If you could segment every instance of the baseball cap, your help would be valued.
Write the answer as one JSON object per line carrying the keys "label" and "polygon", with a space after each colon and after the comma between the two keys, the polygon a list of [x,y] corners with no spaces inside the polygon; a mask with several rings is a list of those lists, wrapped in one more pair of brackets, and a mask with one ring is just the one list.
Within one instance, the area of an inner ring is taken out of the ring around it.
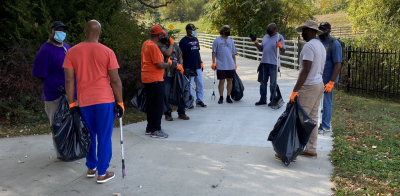
{"label": "baseball cap", "polygon": [[150,32],[151,30],[151,34],[156,34],[167,33],[158,25],[154,25],[152,26]]}
{"label": "baseball cap", "polygon": [[312,20],[307,20],[303,26],[297,28],[296,31],[298,32],[302,32],[302,29],[307,28],[308,28],[316,30],[318,35],[319,35],[323,33],[322,31],[318,29],[318,23]]}
{"label": "baseball cap", "polygon": [[68,31],[68,27],[64,25],[65,24],[60,21],[56,21],[52,23],[50,29],[52,29],[58,27],[64,27],[66,31],[67,29]]}
{"label": "baseball cap", "polygon": [[322,28],[326,30],[327,29],[331,29],[331,25],[327,22],[322,22],[321,24],[320,22],[319,28]]}
{"label": "baseball cap", "polygon": [[199,28],[196,28],[194,24],[189,23],[189,24],[186,25],[186,30],[190,30],[189,29],[191,30],[195,30]]}

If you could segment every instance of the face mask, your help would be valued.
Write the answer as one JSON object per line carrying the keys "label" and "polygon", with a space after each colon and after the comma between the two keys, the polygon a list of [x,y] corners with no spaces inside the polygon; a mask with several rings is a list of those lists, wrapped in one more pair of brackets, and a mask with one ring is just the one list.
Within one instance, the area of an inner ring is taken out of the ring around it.
{"label": "face mask", "polygon": [[328,33],[324,33],[320,35],[319,36],[320,40],[324,40],[328,37]]}
{"label": "face mask", "polygon": [[225,37],[226,36],[230,36],[230,31],[226,32],[224,32]]}
{"label": "face mask", "polygon": [[192,34],[190,35],[195,36],[196,35],[196,31],[192,31]]}
{"label": "face mask", "polygon": [[161,38],[160,42],[161,40],[161,43],[166,44],[168,40],[168,38],[164,37],[166,38]]}
{"label": "face mask", "polygon": [[274,32],[273,31],[269,29],[267,29],[267,34],[270,35]]}
{"label": "face mask", "polygon": [[66,34],[65,32],[61,31],[55,31],[54,39],[58,42],[61,43],[65,40]]}

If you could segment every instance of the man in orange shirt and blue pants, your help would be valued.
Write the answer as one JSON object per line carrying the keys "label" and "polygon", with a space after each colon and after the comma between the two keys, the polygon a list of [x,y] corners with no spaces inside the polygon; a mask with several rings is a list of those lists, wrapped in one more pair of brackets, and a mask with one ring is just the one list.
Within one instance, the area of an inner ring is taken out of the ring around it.
{"label": "man in orange shirt and blue pants", "polygon": [[158,25],[154,25],[151,29],[151,35],[150,39],[145,41],[142,46],[141,53],[141,80],[145,87],[144,89],[147,95],[146,106],[147,121],[146,134],[152,137],[157,138],[166,138],[169,136],[161,127],[161,121],[163,113],[164,101],[164,78],[163,80],[164,73],[164,69],[170,67],[172,63],[171,59],[169,58],[167,63],[164,63],[164,58],[157,44],[162,38],[166,39],[166,32]]}
{"label": "man in orange shirt and blue pants", "polygon": [[[107,171],[112,155],[112,143],[111,141],[113,129],[113,124],[115,117],[115,112],[120,119],[124,112],[124,108],[122,96],[122,84],[118,74],[118,70],[119,66],[115,55],[112,50],[98,42],[99,37],[101,33],[101,26],[99,22],[92,20],[86,24],[84,31],[86,37],[85,41],[78,44],[69,50],[66,55],[63,66],[65,71],[65,84],[68,101],[70,105],[70,114],[80,110],[82,119],[86,124],[89,130],[91,139],[89,154],[86,158],[86,166],[88,167],[87,178],[93,178],[98,172],[97,183],[104,183],[114,178],[115,176],[114,172]],[[76,77],[79,108],[76,104],[74,98],[74,90],[75,74]]]}

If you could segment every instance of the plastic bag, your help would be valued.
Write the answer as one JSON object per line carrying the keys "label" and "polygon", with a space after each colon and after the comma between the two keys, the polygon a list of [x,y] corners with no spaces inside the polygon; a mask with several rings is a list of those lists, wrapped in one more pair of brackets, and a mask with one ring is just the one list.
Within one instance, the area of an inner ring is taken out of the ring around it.
{"label": "plastic bag", "polygon": [[268,141],[272,141],[273,146],[275,151],[280,157],[283,163],[287,166],[303,151],[307,143],[309,138],[312,131],[316,125],[313,121],[300,105],[297,98],[295,103],[288,103],[286,109],[278,119],[275,125],[268,138]]}
{"label": "plastic bag", "polygon": [[91,142],[89,131],[85,123],[82,119],[79,111],[74,112],[72,116],[69,112],[69,106],[67,98],[65,94],[63,94],[55,114],[54,121],[52,127],[51,127],[54,139],[59,153],[63,161],[72,161],[84,158],[88,155],[90,147],[90,140]]}
{"label": "plastic bag", "polygon": [[190,92],[190,90],[191,86],[189,82],[185,77],[179,70],[177,70],[175,76],[172,86],[172,91],[169,103],[176,106],[181,107],[187,108],[191,106],[193,103],[193,97]]}
{"label": "plastic bag", "polygon": [[146,113],[146,105],[147,95],[144,89],[145,88],[141,89],[140,89],[136,95],[134,96],[130,102],[132,106],[142,112]]}
{"label": "plastic bag", "polygon": [[232,82],[233,83],[232,87],[231,98],[236,101],[238,101],[243,98],[244,93],[243,95],[244,88],[243,84],[241,80],[237,74],[236,72]]}

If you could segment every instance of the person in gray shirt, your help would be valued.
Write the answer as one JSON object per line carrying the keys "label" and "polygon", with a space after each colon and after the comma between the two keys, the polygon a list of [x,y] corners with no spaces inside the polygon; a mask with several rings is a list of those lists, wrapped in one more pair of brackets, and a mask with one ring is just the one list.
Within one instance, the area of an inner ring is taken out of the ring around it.
{"label": "person in gray shirt", "polygon": [[[263,52],[261,61],[257,71],[259,72],[258,78],[258,82],[260,82],[260,100],[254,104],[257,105],[265,105],[267,97],[267,86],[269,78],[270,80],[270,90],[271,94],[270,97],[270,101],[272,101],[275,91],[277,83],[277,70],[278,72],[277,63],[277,48],[278,46],[282,55],[285,51],[284,37],[276,32],[276,24],[274,23],[268,24],[267,33],[264,37],[261,44],[258,43],[255,35],[251,34],[249,35],[252,40],[255,44],[259,51]],[[270,106],[270,104],[267,105]]]}
{"label": "person in gray shirt", "polygon": [[233,41],[230,37],[229,39],[231,26],[225,25],[220,28],[220,35],[222,36],[216,38],[213,43],[212,50],[212,69],[217,71],[217,78],[219,81],[218,89],[219,89],[220,98],[218,102],[219,104],[223,104],[223,97],[225,79],[227,82],[227,96],[226,101],[229,103],[233,103],[230,97],[232,89],[232,81],[235,75],[235,71],[237,67],[235,55],[238,54]]}

